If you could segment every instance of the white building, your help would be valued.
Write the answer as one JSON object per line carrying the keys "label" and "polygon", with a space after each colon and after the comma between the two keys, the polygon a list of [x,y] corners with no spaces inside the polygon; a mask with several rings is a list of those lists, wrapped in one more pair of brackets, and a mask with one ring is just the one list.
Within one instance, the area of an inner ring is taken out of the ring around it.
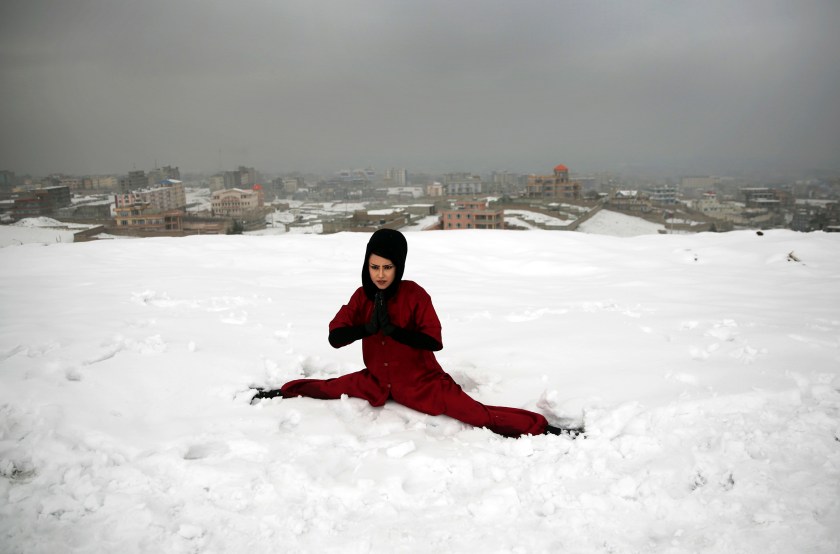
{"label": "white building", "polygon": [[172,210],[185,209],[187,204],[185,190],[182,181],[172,179],[168,179],[155,186],[115,195],[115,203],[117,208],[127,208],[142,205],[155,212],[162,212]]}
{"label": "white building", "polygon": [[408,180],[408,174],[406,169],[396,169],[392,168],[385,171],[384,178],[388,186],[397,187],[406,187]]}
{"label": "white building", "polygon": [[252,189],[241,189],[237,188],[220,190],[212,193],[212,213],[216,216],[237,216],[264,207],[264,200],[261,188],[258,184]]}

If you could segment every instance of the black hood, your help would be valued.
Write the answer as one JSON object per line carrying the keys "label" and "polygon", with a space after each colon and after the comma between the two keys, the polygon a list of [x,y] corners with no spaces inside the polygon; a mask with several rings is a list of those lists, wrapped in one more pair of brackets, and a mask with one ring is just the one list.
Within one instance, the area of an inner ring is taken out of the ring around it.
{"label": "black hood", "polygon": [[373,233],[367,245],[362,272],[362,284],[367,296],[372,300],[379,289],[370,278],[368,266],[370,256],[373,254],[389,260],[394,264],[396,272],[394,282],[384,291],[387,299],[396,294],[404,272],[407,249],[407,243],[403,234],[398,231],[390,229],[380,229]]}

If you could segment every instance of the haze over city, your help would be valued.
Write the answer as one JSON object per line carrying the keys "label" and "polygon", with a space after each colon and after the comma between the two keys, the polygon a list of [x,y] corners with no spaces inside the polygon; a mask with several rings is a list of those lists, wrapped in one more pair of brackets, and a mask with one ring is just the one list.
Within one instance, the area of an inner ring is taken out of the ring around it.
{"label": "haze over city", "polygon": [[840,146],[840,33],[840,4],[834,0],[709,2],[435,1],[412,2],[360,1],[146,1],[142,2],[11,0],[0,5],[0,51],[4,99],[0,106],[0,169],[37,175],[59,172],[74,174],[121,173],[173,163],[185,171],[214,171],[243,164],[267,171],[332,171],[347,167],[406,167],[421,170],[540,171],[562,161],[581,171],[663,165],[680,172],[720,173],[768,165],[781,170],[838,169]]}

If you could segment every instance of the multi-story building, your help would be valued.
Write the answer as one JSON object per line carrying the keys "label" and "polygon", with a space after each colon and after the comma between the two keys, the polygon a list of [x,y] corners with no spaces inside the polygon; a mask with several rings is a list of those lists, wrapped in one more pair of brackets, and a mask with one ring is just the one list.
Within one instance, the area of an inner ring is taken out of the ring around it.
{"label": "multi-story building", "polygon": [[166,180],[179,180],[181,179],[179,167],[165,166],[162,168],[156,168],[149,172],[147,176],[147,180],[148,186],[153,186],[156,184]]}
{"label": "multi-story building", "polygon": [[222,190],[221,189],[225,188],[224,181],[224,175],[220,174],[212,175],[208,180],[209,186],[210,191]]}
{"label": "multi-story building", "polygon": [[12,217],[17,220],[32,217],[36,217],[53,214],[61,208],[68,207],[71,203],[71,195],[69,187],[65,186],[57,186],[33,190],[26,194],[14,200],[12,212]]}
{"label": "multi-story building", "polygon": [[745,202],[747,208],[758,208],[770,210],[775,210],[782,204],[779,191],[765,187],[752,187],[740,189],[744,196]]}
{"label": "multi-story building", "polygon": [[495,171],[491,173],[491,178],[492,188],[497,191],[506,192],[511,191],[519,187],[520,180],[520,176],[506,171]]}
{"label": "multi-story building", "polygon": [[17,179],[14,172],[7,170],[0,170],[0,192],[11,192],[17,182]]}
{"label": "multi-story building", "polygon": [[581,185],[576,181],[569,180],[569,170],[567,166],[560,164],[555,167],[552,175],[541,176],[535,175],[529,175],[526,187],[526,196],[530,198],[546,198],[576,200],[581,198]]}
{"label": "multi-story building", "polygon": [[678,192],[676,185],[665,184],[654,186],[649,192],[649,197],[651,202],[661,204],[676,204],[678,200],[677,197]]}
{"label": "multi-story building", "polygon": [[441,211],[441,229],[445,230],[468,229],[504,229],[504,210],[500,209],[491,209],[486,201],[460,201],[455,204],[454,209],[444,210]]}
{"label": "multi-story building", "polygon": [[151,231],[155,232],[168,231],[181,231],[183,227],[183,220],[184,212],[180,210],[174,210],[160,211],[147,204],[138,204],[131,206],[116,207],[114,220],[117,227],[141,231]]}
{"label": "multi-story building", "polygon": [[743,205],[732,202],[721,202],[715,192],[706,192],[701,198],[690,203],[691,207],[707,216],[717,219],[728,221],[738,221],[743,210]]}
{"label": "multi-story building", "polygon": [[152,231],[162,231],[181,230],[181,224],[186,205],[186,197],[183,182],[172,179],[167,179],[153,187],[149,187],[121,194],[115,195],[115,226],[120,227],[129,227]]}
{"label": "multi-story building", "polygon": [[712,176],[683,176],[680,180],[680,185],[682,189],[712,189],[721,182],[720,178]]}
{"label": "multi-story building", "polygon": [[439,182],[435,182],[426,186],[426,195],[432,197],[438,197],[443,196],[444,192],[443,185]]}
{"label": "multi-story building", "polygon": [[63,176],[58,179],[58,185],[62,187],[66,187],[72,192],[82,190],[84,189],[84,181],[82,178],[76,177]]}
{"label": "multi-story building", "polygon": [[384,179],[387,186],[394,187],[403,187],[407,186],[408,180],[408,174],[406,169],[396,169],[392,168],[385,171]]}
{"label": "multi-story building", "polygon": [[255,168],[251,167],[239,166],[238,171],[240,178],[240,187],[252,187],[259,183],[259,176]]}
{"label": "multi-story building", "polygon": [[142,188],[131,192],[115,195],[115,202],[117,208],[128,207],[142,204],[148,205],[153,209],[161,212],[170,210],[185,209],[186,205],[186,196],[184,187],[182,182],[173,179],[169,179],[159,183],[155,186]]}
{"label": "multi-story building", "polygon": [[443,189],[446,195],[473,195],[482,193],[482,182],[480,176],[468,173],[451,173],[443,176]]}
{"label": "multi-story building", "polygon": [[238,170],[236,171],[225,171],[223,174],[223,180],[224,188],[227,189],[240,188],[242,185],[242,179],[241,174]]}
{"label": "multi-story building", "polygon": [[838,202],[829,200],[822,200],[802,199],[796,201],[794,206],[792,219],[790,227],[794,230],[807,232],[817,230],[836,232],[840,229],[840,209],[838,209]]}
{"label": "multi-story building", "polygon": [[260,185],[256,185],[251,190],[235,188],[212,192],[212,214],[215,216],[240,216],[258,209],[264,207],[264,198]]}
{"label": "multi-story building", "polygon": [[135,171],[130,171],[126,177],[121,178],[119,188],[122,193],[127,193],[145,188],[149,186],[148,178],[144,170],[137,170]]}
{"label": "multi-story building", "polygon": [[97,189],[116,190],[119,185],[119,181],[116,177],[112,176],[98,176],[94,177],[91,177],[91,186],[93,189]]}

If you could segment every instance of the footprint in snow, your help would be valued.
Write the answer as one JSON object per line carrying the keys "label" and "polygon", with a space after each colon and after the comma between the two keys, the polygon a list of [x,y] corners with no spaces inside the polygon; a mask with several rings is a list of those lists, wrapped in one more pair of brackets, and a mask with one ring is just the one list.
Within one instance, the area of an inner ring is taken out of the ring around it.
{"label": "footprint in snow", "polygon": [[194,460],[212,457],[220,457],[230,453],[230,448],[226,443],[220,442],[210,442],[208,443],[204,443],[192,445],[188,448],[183,457],[186,460]]}

